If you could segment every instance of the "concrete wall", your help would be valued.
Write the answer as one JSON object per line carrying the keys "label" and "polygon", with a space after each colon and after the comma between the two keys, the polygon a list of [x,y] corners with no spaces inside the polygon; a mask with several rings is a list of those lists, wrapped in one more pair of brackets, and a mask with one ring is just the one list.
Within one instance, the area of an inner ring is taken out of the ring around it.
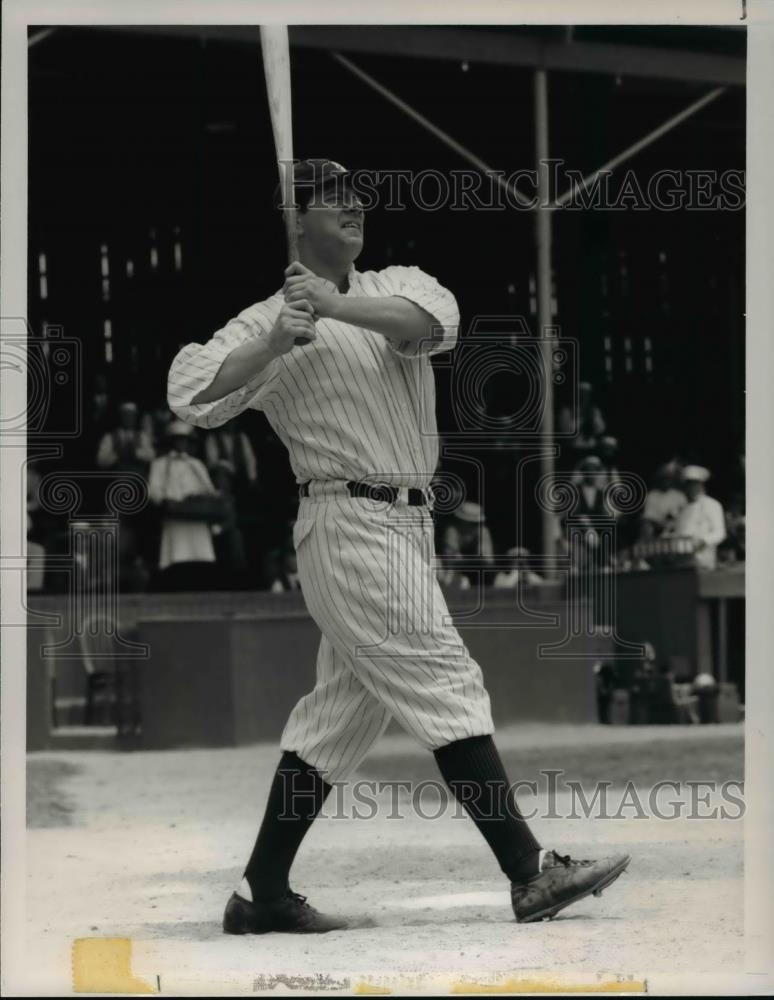
{"label": "concrete wall", "polygon": [[[120,629],[148,646],[149,656],[135,661],[139,671],[142,733],[131,745],[140,747],[223,746],[277,739],[294,701],[312,687],[319,631],[305,610],[301,594],[221,594],[122,595]],[[449,596],[450,608],[466,644],[483,669],[497,724],[528,720],[590,722],[596,718],[593,660],[611,654],[612,640],[601,636],[575,637],[559,659],[541,658],[538,646],[562,640],[566,615],[554,589],[531,593],[529,607],[543,618],[530,624],[530,613],[516,608],[513,594],[486,590],[482,601],[473,593]],[[84,687],[83,664],[77,660],[53,661],[40,655],[42,631],[32,629],[28,652],[31,699],[28,710],[28,748],[51,747],[44,675],[53,668],[57,674],[57,691]],[[67,603],[60,599],[61,629],[43,629],[47,642],[60,641],[68,634]],[[54,611],[56,598],[36,598],[37,610]]]}
{"label": "concrete wall", "polygon": [[[142,664],[142,746],[160,748],[185,745],[218,746],[277,739],[296,700],[314,685],[314,666],[319,633],[311,618],[246,618],[227,620],[215,617],[183,621],[157,618],[139,622],[139,633],[151,649],[151,657]],[[537,645],[558,638],[558,631],[487,624],[486,619],[502,620],[502,607],[485,607],[476,619],[475,627],[460,625],[462,637],[483,669],[497,725],[522,720],[590,722],[597,718],[593,669],[594,657],[609,654],[613,643],[599,638],[576,639],[566,658],[558,660],[540,659]]]}

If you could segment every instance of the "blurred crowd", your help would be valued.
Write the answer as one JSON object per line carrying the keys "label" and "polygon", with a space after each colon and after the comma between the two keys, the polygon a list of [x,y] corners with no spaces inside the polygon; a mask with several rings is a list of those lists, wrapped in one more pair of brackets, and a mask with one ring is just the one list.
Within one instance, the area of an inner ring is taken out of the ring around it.
{"label": "blurred crowd", "polygon": [[[146,483],[149,502],[135,513],[121,515],[117,547],[119,589],[123,592],[191,590],[291,590],[299,587],[292,537],[296,500],[293,490],[279,491],[267,483],[242,415],[223,426],[206,432],[178,420],[163,402],[142,411],[134,400],[113,398],[104,375],[97,376],[88,404],[83,461],[95,472],[138,475]],[[579,426],[574,429],[575,414],[565,407],[557,412],[557,430],[566,436],[557,463],[557,482],[571,483],[574,502],[555,519],[557,552],[566,558],[573,574],[585,578],[600,572],[642,570],[664,565],[694,564],[706,569],[745,559],[744,459],[741,455],[734,490],[723,499],[712,495],[710,469],[673,456],[655,471],[643,508],[623,516],[610,502],[611,488],[622,479],[616,465],[620,442],[611,435],[588,382],[580,386]],[[513,494],[506,479],[514,464],[514,453],[505,448],[498,452],[485,498],[464,489],[435,516],[439,579],[445,585],[465,589],[481,581],[500,590],[546,583],[541,560],[522,545],[501,544],[505,534],[490,527],[490,520],[517,521],[502,499]],[[47,571],[47,557],[70,553],[73,527],[89,528],[89,522],[64,521],[44,508],[39,495],[40,473],[34,464],[28,467],[27,488],[28,586],[31,591],[66,589],[64,575]],[[107,563],[84,546],[75,553],[87,586],[96,587]],[[433,486],[449,495],[447,471],[442,465]]]}
{"label": "blurred crowd", "polygon": [[[739,455],[730,490],[720,498],[712,494],[712,470],[676,454],[654,469],[644,499],[627,514],[625,498],[642,492],[621,474],[618,467],[619,439],[610,433],[608,424],[589,383],[580,383],[578,412],[568,406],[559,408],[556,421],[557,439],[562,442],[556,464],[556,491],[570,498],[566,508],[554,516],[555,550],[571,573],[591,588],[596,574],[692,565],[708,570],[745,560],[745,455]],[[437,518],[436,548],[441,564],[439,577],[443,583],[468,590],[476,577],[495,587],[544,584],[541,558],[522,545],[508,546],[498,545],[504,523],[517,521],[516,512],[502,504],[503,488],[512,487],[518,454],[512,447],[493,451],[494,461],[486,471],[486,490],[476,503],[467,494],[451,512]],[[441,490],[452,469],[440,469],[435,481],[436,490]]]}
{"label": "blurred crowd", "polygon": [[[297,586],[291,534],[294,509],[280,512],[277,524],[277,497],[266,495],[253,442],[244,428],[243,415],[221,427],[203,431],[177,419],[164,402],[143,411],[133,399],[112,400],[103,375],[97,377],[85,427],[83,460],[87,472],[102,472],[116,479],[140,476],[147,490],[148,502],[135,512],[120,514],[117,549],[119,590],[123,592],[193,590],[291,589]],[[28,468],[27,487],[28,586],[32,590],[56,591],[68,588],[66,577],[56,569],[56,559],[48,560],[54,571],[46,571],[46,557],[72,553],[87,587],[97,587],[107,560],[85,545],[72,548],[72,530],[93,528],[99,521],[64,519],[46,509],[39,496],[40,474],[34,464]],[[95,479],[92,510],[100,509],[100,485]],[[101,491],[104,511],[104,482]]]}

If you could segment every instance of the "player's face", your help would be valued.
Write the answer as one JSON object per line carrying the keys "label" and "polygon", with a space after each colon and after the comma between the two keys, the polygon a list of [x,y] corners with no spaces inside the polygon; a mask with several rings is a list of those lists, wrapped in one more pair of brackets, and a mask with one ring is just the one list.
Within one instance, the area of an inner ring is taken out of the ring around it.
{"label": "player's face", "polygon": [[305,212],[299,214],[300,237],[305,247],[324,260],[337,261],[343,259],[352,262],[358,257],[363,247],[364,223],[364,213],[362,204],[355,193],[346,189],[342,191],[326,190],[315,198]]}

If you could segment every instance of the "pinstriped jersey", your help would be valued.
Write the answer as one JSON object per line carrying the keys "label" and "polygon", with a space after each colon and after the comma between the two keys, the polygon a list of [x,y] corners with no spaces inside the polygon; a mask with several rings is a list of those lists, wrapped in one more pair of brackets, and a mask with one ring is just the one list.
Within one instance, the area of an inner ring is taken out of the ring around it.
{"label": "pinstriped jersey", "polygon": [[246,308],[203,344],[188,343],[175,355],[168,376],[168,404],[174,413],[187,422],[206,428],[219,426],[247,408],[261,410],[287,448],[296,480],[378,480],[397,486],[428,487],[438,460],[434,377],[429,356],[455,347],[460,317],[455,297],[432,277],[415,267],[391,266],[381,271],[358,272],[351,267],[347,295],[358,297],[402,296],[429,312],[437,325],[432,337],[421,341],[394,341],[372,331],[327,318],[316,321],[317,340],[275,359],[241,388],[213,402],[192,404],[191,399],[211,384],[225,358],[237,347],[254,337],[268,336],[285,301],[281,292]]}

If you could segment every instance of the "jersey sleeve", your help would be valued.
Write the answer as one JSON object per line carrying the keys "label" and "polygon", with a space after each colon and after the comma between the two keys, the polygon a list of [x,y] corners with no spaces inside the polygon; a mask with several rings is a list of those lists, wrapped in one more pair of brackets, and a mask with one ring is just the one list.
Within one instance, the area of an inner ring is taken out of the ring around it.
{"label": "jersey sleeve", "polygon": [[395,352],[404,357],[413,357],[433,354],[453,349],[457,342],[460,319],[459,310],[455,297],[434,278],[415,266],[405,267],[394,266],[386,269],[380,276],[391,290],[390,294],[406,298],[429,313],[436,322],[432,337],[418,341],[386,339],[388,343]]}
{"label": "jersey sleeve", "polygon": [[260,409],[261,395],[278,374],[278,360],[274,359],[242,387],[214,401],[203,403],[191,403],[194,397],[212,384],[225,359],[239,346],[257,337],[268,336],[276,317],[266,303],[259,303],[245,309],[218,331],[205,344],[189,343],[182,347],[172,361],[167,380],[167,401],[170,408],[179,418],[191,424],[205,428],[221,426],[247,408]]}

